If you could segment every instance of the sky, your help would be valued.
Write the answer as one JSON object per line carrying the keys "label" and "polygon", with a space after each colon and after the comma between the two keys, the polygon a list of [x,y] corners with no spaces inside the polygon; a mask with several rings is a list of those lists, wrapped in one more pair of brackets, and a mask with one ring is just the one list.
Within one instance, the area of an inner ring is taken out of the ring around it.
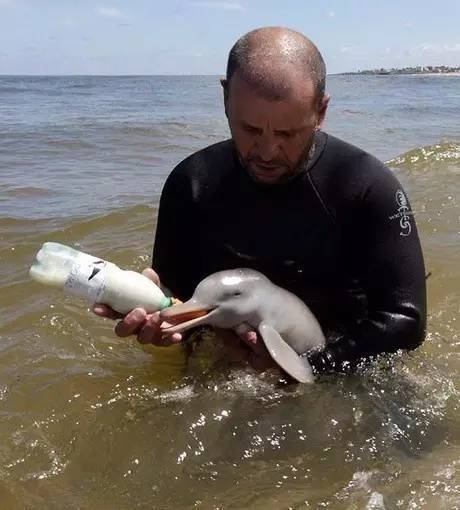
{"label": "sky", "polygon": [[322,52],[329,73],[418,65],[441,65],[460,66],[460,0],[322,0],[313,2],[308,0],[104,0],[0,0],[0,74],[94,74],[98,75],[163,74],[224,74],[228,51],[239,36],[257,27],[279,25],[299,30],[313,40]]}

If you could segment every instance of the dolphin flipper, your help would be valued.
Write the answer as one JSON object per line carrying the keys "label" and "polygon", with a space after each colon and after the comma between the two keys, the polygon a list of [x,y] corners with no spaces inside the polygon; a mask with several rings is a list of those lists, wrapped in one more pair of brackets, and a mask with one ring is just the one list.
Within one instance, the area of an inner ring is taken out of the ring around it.
{"label": "dolphin flipper", "polygon": [[259,327],[259,332],[273,360],[286,372],[297,381],[303,383],[311,383],[314,379],[312,368],[306,357],[302,357],[297,354],[295,350],[286,343],[281,336],[273,327],[263,321]]}

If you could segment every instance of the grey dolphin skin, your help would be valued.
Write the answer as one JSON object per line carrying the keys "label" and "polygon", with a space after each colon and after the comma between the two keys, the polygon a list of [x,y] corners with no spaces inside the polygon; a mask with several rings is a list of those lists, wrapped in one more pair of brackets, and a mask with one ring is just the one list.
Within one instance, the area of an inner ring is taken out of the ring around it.
{"label": "grey dolphin skin", "polygon": [[181,332],[202,324],[235,330],[243,324],[258,332],[274,361],[294,379],[303,383],[312,382],[314,378],[310,364],[304,355],[309,352],[323,349],[326,342],[319,324],[309,308],[296,296],[284,289],[275,285],[261,273],[250,269],[236,269],[218,272],[207,277],[198,284],[191,299],[184,303],[162,310],[160,318],[175,325],[162,329],[166,333]]}

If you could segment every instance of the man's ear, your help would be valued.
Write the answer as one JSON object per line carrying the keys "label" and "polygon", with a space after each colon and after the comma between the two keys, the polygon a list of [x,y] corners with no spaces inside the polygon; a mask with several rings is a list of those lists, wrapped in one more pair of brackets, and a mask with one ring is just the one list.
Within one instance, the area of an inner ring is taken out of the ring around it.
{"label": "man's ear", "polygon": [[221,85],[223,89],[223,94],[224,104],[225,114],[228,118],[228,105],[229,87],[229,83],[227,79],[225,78],[221,78],[220,81]]}
{"label": "man's ear", "polygon": [[326,113],[330,99],[330,95],[328,94],[324,94],[318,106],[318,112],[317,129],[321,128],[325,118]]}

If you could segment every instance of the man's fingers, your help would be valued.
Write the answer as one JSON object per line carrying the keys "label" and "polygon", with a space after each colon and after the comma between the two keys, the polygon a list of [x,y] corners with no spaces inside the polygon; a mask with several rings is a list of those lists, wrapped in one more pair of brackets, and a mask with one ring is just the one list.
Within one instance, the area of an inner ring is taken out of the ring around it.
{"label": "man's fingers", "polygon": [[138,332],[137,337],[138,341],[143,344],[157,344],[161,342],[161,336],[160,323],[159,312],[148,316],[141,328]]}
{"label": "man's fingers", "polygon": [[[117,336],[122,337],[127,337],[132,335],[136,335],[139,342],[143,344],[152,344],[160,346],[167,346],[181,342],[183,337],[181,333],[174,333],[171,335],[163,335],[160,327],[162,323],[158,312],[149,315],[143,308],[137,308],[128,313],[126,316],[115,311],[106,305],[97,303],[92,308],[93,312],[99,316],[112,319],[123,319],[117,323],[114,329]],[[144,271],[145,275],[153,281],[156,279],[159,285],[158,275],[150,268]],[[168,326],[168,323],[163,323],[164,326]]]}
{"label": "man's fingers", "polygon": [[171,343],[172,344],[176,344],[181,342],[183,338],[181,333],[172,333],[174,334],[169,337],[168,337]]}
{"label": "man's fingers", "polygon": [[173,344],[178,343],[182,340],[182,335],[179,333],[175,333],[171,335],[163,335],[161,328],[161,320],[158,312],[152,315],[148,315],[146,321],[138,332],[137,337],[138,341],[143,344],[153,344],[159,346],[169,346]]}
{"label": "man's fingers", "polygon": [[123,317],[123,314],[121,314],[117,312],[108,306],[103,304],[97,303],[93,305],[92,310],[96,315],[106,318],[114,320],[119,319]]}
{"label": "man's fingers", "polygon": [[256,331],[249,331],[244,334],[243,339],[245,342],[251,345],[256,345],[259,341],[259,337]]}
{"label": "man's fingers", "polygon": [[241,339],[245,340],[245,341],[253,338],[254,336],[257,337],[257,333],[249,324],[242,322],[244,323],[239,324],[234,330]]}
{"label": "man's fingers", "polygon": [[242,323],[235,329],[238,335],[246,345],[250,347],[251,351],[248,357],[248,360],[250,364],[254,369],[263,371],[270,368],[277,367],[277,365],[270,355],[263,341],[256,331],[255,331],[246,323]]}
{"label": "man's fingers", "polygon": [[260,352],[263,347],[263,343],[260,339],[256,331],[247,324],[243,322],[235,328],[235,332],[241,339],[247,345],[256,351]]}
{"label": "man's fingers", "polygon": [[115,328],[115,333],[120,337],[125,337],[129,336],[133,334],[142,326],[146,319],[147,315],[146,311],[141,308],[136,308],[125,316],[123,320],[118,323]]}
{"label": "man's fingers", "polygon": [[160,286],[160,280],[158,274],[151,268],[147,268],[142,271],[142,274],[148,278],[152,281],[158,286]]}

